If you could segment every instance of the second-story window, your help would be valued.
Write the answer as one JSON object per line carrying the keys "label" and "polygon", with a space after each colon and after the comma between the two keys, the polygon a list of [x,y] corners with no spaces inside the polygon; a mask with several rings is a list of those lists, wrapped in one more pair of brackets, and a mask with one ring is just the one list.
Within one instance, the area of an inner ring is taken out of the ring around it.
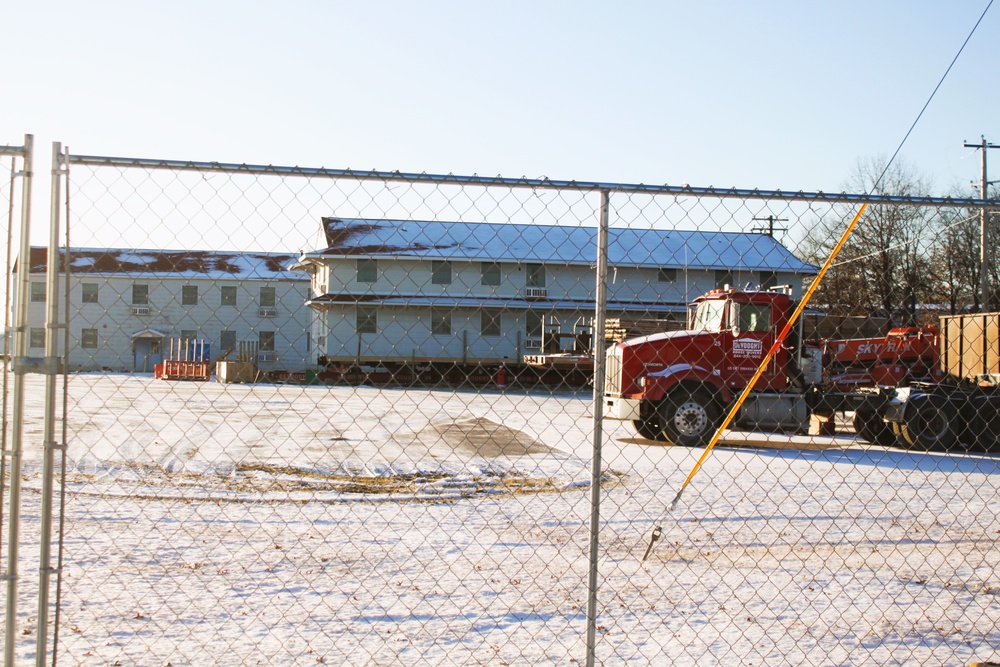
{"label": "second-story window", "polygon": [[46,343],[45,332],[45,328],[41,327],[31,327],[29,330],[29,347],[34,348],[44,348]]}
{"label": "second-story window", "polygon": [[261,287],[259,294],[259,305],[262,307],[274,307],[276,304],[276,291],[274,287]]}
{"label": "second-story window", "polygon": [[495,262],[481,262],[481,286],[499,286],[501,283],[501,274],[500,265]]}
{"label": "second-story window", "polygon": [[445,261],[432,261],[432,284],[439,285],[447,285],[452,283],[452,269],[451,262]]}
{"label": "second-story window", "polygon": [[82,303],[99,303],[98,293],[99,291],[99,287],[98,283],[82,283],[81,286],[82,293],[81,298]]}
{"label": "second-story window", "polygon": [[30,282],[30,301],[33,302],[44,303],[46,300],[46,286],[44,282]]}
{"label": "second-story window", "polygon": [[545,266],[541,264],[526,264],[526,287],[533,287],[542,288],[546,287],[546,281]]}
{"label": "second-story window", "polygon": [[658,271],[657,283],[672,283],[676,282],[676,269],[672,268],[660,268]]}
{"label": "second-story window", "polygon": [[221,300],[220,302],[222,306],[237,306],[237,290],[236,286],[221,286]]}
{"label": "second-story window", "polygon": [[370,284],[376,282],[378,273],[377,260],[373,259],[357,259],[357,282]]}
{"label": "second-story window", "polygon": [[148,305],[149,301],[149,284],[132,284],[132,299],[131,303],[134,305]]}
{"label": "second-story window", "polygon": [[184,285],[182,288],[182,300],[181,298],[182,305],[198,305],[198,285]]}

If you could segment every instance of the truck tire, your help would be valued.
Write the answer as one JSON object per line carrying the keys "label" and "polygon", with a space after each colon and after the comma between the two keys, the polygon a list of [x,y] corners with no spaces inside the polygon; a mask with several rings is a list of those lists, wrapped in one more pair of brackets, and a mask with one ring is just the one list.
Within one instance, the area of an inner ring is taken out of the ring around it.
{"label": "truck tire", "polygon": [[652,418],[638,419],[632,421],[633,426],[641,437],[651,440],[663,441],[663,428],[660,420],[655,414]]}
{"label": "truck tire", "polygon": [[903,422],[900,426],[900,433],[906,445],[915,450],[928,451],[935,448],[949,450],[958,443],[958,427],[956,423],[957,413],[953,406],[945,399],[927,394],[922,394],[912,398],[906,407]]}
{"label": "truck tire", "polygon": [[890,425],[884,421],[880,415],[872,411],[858,410],[854,416],[853,423],[857,436],[869,443],[881,446],[892,446],[898,440]]}
{"label": "truck tire", "polygon": [[693,447],[706,446],[711,440],[720,422],[721,412],[718,405],[712,399],[710,395],[703,391],[692,391],[681,386],[672,391],[661,406],[662,434],[665,441],[678,446]]}

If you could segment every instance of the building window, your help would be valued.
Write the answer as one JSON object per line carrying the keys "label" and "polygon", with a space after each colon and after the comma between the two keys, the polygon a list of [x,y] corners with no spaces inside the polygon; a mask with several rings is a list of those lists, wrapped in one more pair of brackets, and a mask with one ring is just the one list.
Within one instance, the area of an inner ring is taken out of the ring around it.
{"label": "building window", "polygon": [[96,283],[82,283],[81,287],[82,289],[82,303],[99,303],[98,293],[99,289],[99,285]]}
{"label": "building window", "polygon": [[376,307],[370,306],[358,306],[356,312],[356,333],[361,334],[372,334],[377,333],[378,329],[377,324],[377,311]]}
{"label": "building window", "polygon": [[98,330],[95,328],[84,328],[81,332],[81,348],[93,349],[98,347]]}
{"label": "building window", "polygon": [[198,305],[198,285],[184,285],[182,288],[182,292],[181,299],[182,305]]}
{"label": "building window", "polygon": [[481,313],[481,335],[486,336],[497,337],[502,335],[501,320],[501,312],[492,312],[483,310]]}
{"label": "building window", "polygon": [[768,289],[777,286],[778,282],[778,277],[776,272],[772,271],[762,271],[760,278],[760,287],[763,289]]}
{"label": "building window", "polygon": [[447,285],[452,283],[452,269],[451,262],[445,261],[432,261],[432,284],[439,285]]}
{"label": "building window", "polygon": [[377,260],[373,259],[357,259],[357,282],[371,284],[377,282]]}
{"label": "building window", "polygon": [[657,283],[672,283],[676,282],[676,268],[664,268],[660,267],[658,271]]}
{"label": "building window", "polygon": [[727,285],[731,287],[734,287],[734,276],[731,270],[715,270],[715,287],[718,289],[722,289]]}
{"label": "building window", "polygon": [[237,306],[237,286],[221,286],[221,306]]}
{"label": "building window", "polygon": [[220,334],[220,353],[226,353],[227,351],[231,351],[235,349],[237,344],[236,336],[236,332],[232,330],[223,330]]}
{"label": "building window", "polygon": [[197,330],[181,330],[180,337],[182,341],[190,341],[197,340],[198,336]]}
{"label": "building window", "polygon": [[44,282],[30,282],[30,301],[33,302],[44,303],[46,300],[46,286]]}
{"label": "building window", "polygon": [[259,331],[259,351],[269,351],[273,352],[275,349],[275,331]]}
{"label": "building window", "polygon": [[132,284],[132,299],[131,303],[134,305],[148,305],[149,301],[149,284]]}
{"label": "building window", "polygon": [[500,265],[495,262],[481,262],[481,286],[499,286],[501,283],[501,274]]}
{"label": "building window", "polygon": [[439,309],[432,309],[431,314],[431,333],[434,335],[452,335],[452,317],[450,311]]}
{"label": "building window", "polygon": [[546,283],[545,266],[541,264],[526,264],[526,280],[525,285],[528,287],[535,287],[542,288],[546,287]]}
{"label": "building window", "polygon": [[276,304],[276,291],[274,287],[260,287],[259,296],[259,305],[262,307],[274,307]]}
{"label": "building window", "polygon": [[34,348],[45,348],[45,329],[40,327],[31,327],[29,333],[29,347]]}
{"label": "building window", "polygon": [[527,338],[538,339],[542,338],[542,333],[543,323],[541,314],[534,311],[527,311],[526,316],[526,327],[525,332]]}

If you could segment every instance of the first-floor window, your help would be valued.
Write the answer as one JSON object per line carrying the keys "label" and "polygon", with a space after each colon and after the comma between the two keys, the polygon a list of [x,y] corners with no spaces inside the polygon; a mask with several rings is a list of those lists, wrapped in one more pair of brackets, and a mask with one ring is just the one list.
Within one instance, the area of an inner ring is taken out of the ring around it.
{"label": "first-floor window", "polygon": [[501,319],[501,313],[483,310],[481,313],[481,336],[502,336]]}
{"label": "first-floor window", "polygon": [[89,349],[98,348],[98,330],[95,328],[84,328],[81,333],[81,347]]}
{"label": "first-floor window", "polygon": [[676,281],[676,268],[665,268],[661,267],[658,271],[658,276],[657,281],[660,283],[672,283]]}
{"label": "first-floor window", "polygon": [[259,351],[275,351],[275,331],[259,331]]}
{"label": "first-floor window", "polygon": [[45,347],[45,329],[38,327],[31,327],[29,334],[29,347],[34,348],[41,348]]}
{"label": "first-floor window", "polygon": [[220,334],[220,352],[224,353],[235,349],[237,341],[236,338],[236,332],[232,330],[223,330]]}
{"label": "first-floor window", "polygon": [[449,311],[438,309],[432,309],[431,314],[431,333],[434,335],[452,335],[452,317]]}
{"label": "first-floor window", "polygon": [[197,330],[181,330],[180,335],[182,341],[189,341],[196,340],[198,336]]}
{"label": "first-floor window", "polygon": [[541,339],[542,335],[543,323],[541,314],[534,311],[528,311],[526,314],[526,327],[525,331],[527,338]]}
{"label": "first-floor window", "polygon": [[356,314],[356,332],[359,334],[372,334],[377,333],[378,329],[377,322],[377,309],[372,306],[358,306]]}

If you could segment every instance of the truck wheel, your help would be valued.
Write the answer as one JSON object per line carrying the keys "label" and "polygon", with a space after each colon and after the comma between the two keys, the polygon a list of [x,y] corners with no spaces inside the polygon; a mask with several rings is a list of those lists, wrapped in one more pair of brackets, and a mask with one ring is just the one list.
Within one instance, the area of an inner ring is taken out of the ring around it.
{"label": "truck wheel", "polygon": [[860,438],[870,443],[882,446],[890,446],[896,443],[896,436],[890,426],[875,412],[862,410],[855,412],[853,423],[856,433]]}
{"label": "truck wheel", "polygon": [[653,418],[638,419],[632,421],[633,426],[641,437],[651,440],[663,441],[663,429],[659,417],[654,415]]}
{"label": "truck wheel", "polygon": [[708,445],[719,424],[720,416],[720,409],[707,393],[699,391],[693,391],[678,387],[667,398],[662,405],[663,439],[678,446],[695,447]]}
{"label": "truck wheel", "polygon": [[950,449],[958,442],[958,426],[955,422],[957,415],[953,407],[947,400],[930,395],[918,395],[911,399],[905,409],[904,420],[900,427],[902,438],[911,448],[923,451],[927,451],[933,448]]}

